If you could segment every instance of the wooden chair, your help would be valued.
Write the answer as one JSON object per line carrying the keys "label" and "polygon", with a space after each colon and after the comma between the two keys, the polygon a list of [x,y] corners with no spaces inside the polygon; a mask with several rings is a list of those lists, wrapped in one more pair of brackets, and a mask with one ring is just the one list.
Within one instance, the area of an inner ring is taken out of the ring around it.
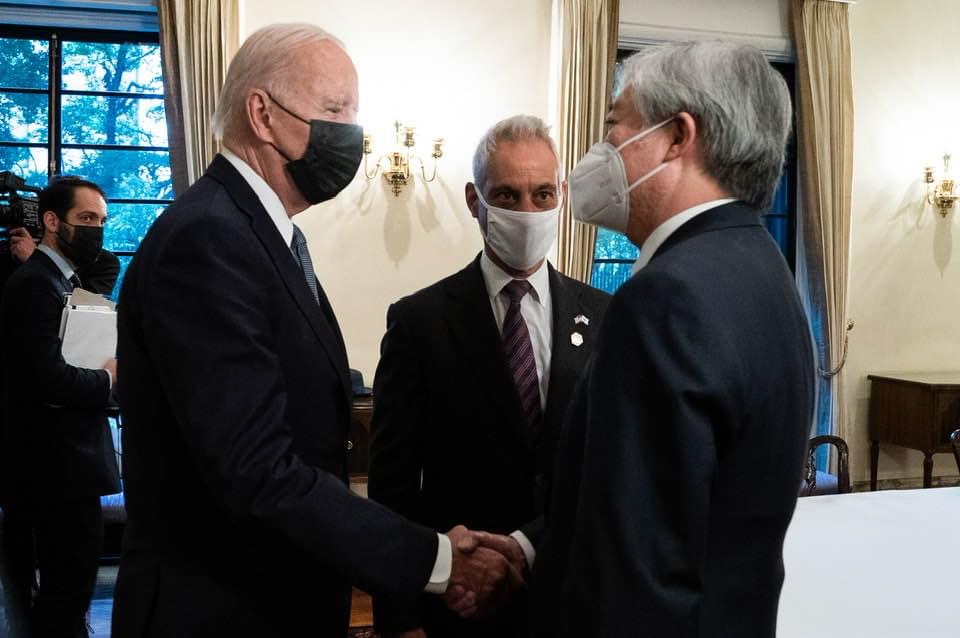
{"label": "wooden chair", "polygon": [[[847,444],[842,438],[830,435],[820,435],[809,439],[808,450],[799,496],[808,496],[839,493],[843,494],[851,492],[849,473],[849,450]],[[822,444],[831,444],[837,448],[837,476],[817,470],[815,456],[816,449]]]}
{"label": "wooden chair", "polygon": [[960,428],[952,432],[949,437],[951,441],[953,453],[958,467],[958,471],[960,471]]}

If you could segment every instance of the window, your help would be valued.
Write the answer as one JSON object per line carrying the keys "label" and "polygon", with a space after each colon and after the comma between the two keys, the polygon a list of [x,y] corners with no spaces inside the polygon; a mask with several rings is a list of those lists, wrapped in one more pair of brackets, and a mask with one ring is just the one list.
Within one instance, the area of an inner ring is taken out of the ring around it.
{"label": "window", "polygon": [[0,143],[0,169],[13,171],[31,185],[43,186],[52,174],[77,174],[100,185],[107,195],[108,215],[104,239],[105,248],[115,253],[121,261],[121,273],[113,292],[116,297],[124,272],[147,229],[173,197],[163,95],[160,53],[157,33],[117,31],[77,31],[28,27],[0,28]]}
{"label": "window", "polygon": [[[796,223],[797,207],[797,170],[795,141],[792,135],[788,146],[785,167],[771,208],[761,216],[761,220],[776,242],[791,268],[795,268]],[[599,229],[597,233],[591,282],[593,286],[612,293],[630,277],[632,265],[640,252],[624,235],[605,229]],[[790,90],[791,100],[794,101],[794,67],[793,63],[772,62],[773,67],[782,74]],[[619,50],[615,67],[613,97],[617,97],[622,87],[622,61],[634,51]]]}

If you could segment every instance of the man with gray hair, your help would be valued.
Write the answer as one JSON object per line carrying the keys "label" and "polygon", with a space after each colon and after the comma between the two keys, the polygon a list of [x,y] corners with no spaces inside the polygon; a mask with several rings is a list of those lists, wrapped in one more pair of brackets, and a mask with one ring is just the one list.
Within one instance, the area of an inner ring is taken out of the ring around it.
{"label": "man with gray hair", "polygon": [[783,572],[782,542],[795,505],[805,447],[813,416],[815,369],[807,322],[789,268],[758,218],[772,199],[782,169],[791,116],[788,90],[783,80],[754,47],[720,42],[666,44],[640,52],[625,62],[623,90],[609,111],[607,140],[595,145],[569,176],[572,214],[582,221],[622,232],[641,249],[634,276],[615,293],[600,331],[595,356],[573,398],[561,436],[544,535],[533,578],[535,636],[773,637]]}
{"label": "man with gray hair", "polygon": [[[576,380],[589,357],[609,295],[560,274],[545,259],[555,240],[564,185],[559,179],[557,154],[546,125],[538,118],[521,114],[494,124],[479,143],[474,158],[474,181],[465,185],[465,198],[483,239],[483,252],[464,269],[392,305],[387,314],[387,328],[375,381],[369,492],[374,499],[438,531],[461,523],[475,531],[474,540],[505,555],[524,574],[534,565],[542,524],[541,516],[561,419]],[[486,619],[463,621],[426,596],[374,598],[376,624],[385,635],[507,638],[522,635],[528,609],[522,596]]]}
{"label": "man with gray hair", "polygon": [[156,220],[130,265],[120,295],[118,326],[126,505],[128,520],[114,603],[114,637],[167,636],[347,636],[352,584],[376,595],[444,594],[465,615],[502,592],[508,577],[518,587],[522,578],[500,553],[477,545],[462,526],[440,533],[350,493],[346,469],[351,392],[345,347],[334,312],[313,270],[304,235],[291,219],[313,204],[333,198],[353,180],[362,154],[362,130],[355,124],[358,101],[356,69],[338,41],[312,24],[269,25],[249,37],[232,60],[213,122],[224,146],[204,175]]}

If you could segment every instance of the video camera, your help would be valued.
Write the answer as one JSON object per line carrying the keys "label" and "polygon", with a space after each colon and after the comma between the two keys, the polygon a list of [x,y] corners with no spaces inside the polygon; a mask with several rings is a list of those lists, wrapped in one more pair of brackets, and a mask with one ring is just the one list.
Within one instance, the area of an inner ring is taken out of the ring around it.
{"label": "video camera", "polygon": [[0,241],[7,239],[5,231],[22,226],[36,239],[41,239],[43,228],[38,207],[38,202],[36,196],[23,196],[19,193],[30,193],[37,194],[41,192],[42,188],[26,185],[23,179],[8,171],[2,171],[0,175],[0,228],[4,229]]}

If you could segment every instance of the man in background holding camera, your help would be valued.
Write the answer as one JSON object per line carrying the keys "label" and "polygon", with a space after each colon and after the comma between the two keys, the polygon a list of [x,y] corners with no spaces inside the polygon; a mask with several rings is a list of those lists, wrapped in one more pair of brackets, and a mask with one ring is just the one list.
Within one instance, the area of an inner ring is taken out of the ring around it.
{"label": "man in background holding camera", "polygon": [[[38,197],[44,234],[39,245],[7,281],[0,306],[6,420],[0,452],[0,501],[4,511],[3,548],[11,582],[10,604],[20,609],[13,616],[27,615],[31,636],[87,636],[85,616],[94,588],[103,532],[99,496],[120,491],[118,466],[105,411],[116,379],[116,362],[111,358],[98,370],[73,367],[62,359],[59,331],[65,296],[82,284],[74,270],[93,262],[101,252],[106,206],[103,192],[96,184],[74,177],[54,178]],[[40,572],[40,592],[31,605],[31,588],[36,567]]]}

